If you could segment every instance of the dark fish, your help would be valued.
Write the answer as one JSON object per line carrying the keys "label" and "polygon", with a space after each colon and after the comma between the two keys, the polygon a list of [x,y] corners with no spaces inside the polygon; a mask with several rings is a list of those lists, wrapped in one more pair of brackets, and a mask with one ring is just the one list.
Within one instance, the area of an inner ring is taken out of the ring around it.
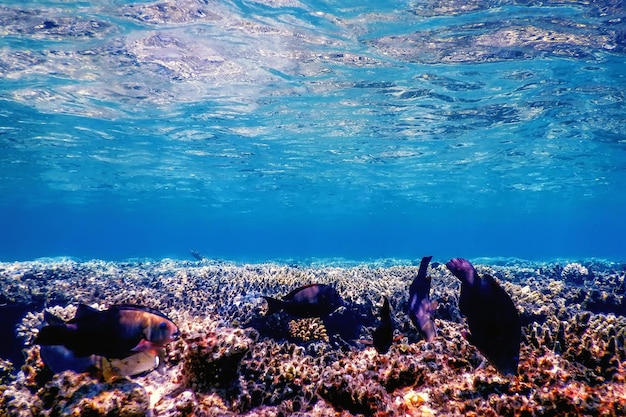
{"label": "dark fish", "polygon": [[377,352],[383,354],[387,353],[389,350],[393,341],[393,332],[394,328],[391,313],[390,305],[387,297],[384,297],[384,302],[380,312],[380,323],[373,333],[373,344]]}
{"label": "dark fish", "polygon": [[422,258],[417,276],[412,283],[409,289],[409,315],[413,323],[423,334],[428,342],[432,342],[435,338],[436,334],[436,329],[435,324],[432,318],[432,314],[436,311],[437,303],[430,301],[429,297],[431,281],[431,277],[427,276],[427,269],[432,256],[428,256]]}
{"label": "dark fish", "polygon": [[48,366],[54,373],[59,373],[67,370],[71,370],[77,373],[81,373],[96,370],[100,359],[100,357],[96,355],[83,356],[79,357],[73,354],[73,352],[61,345],[47,345],[45,346],[41,346],[40,352],[40,356],[44,364]]}
{"label": "dark fish", "polygon": [[470,262],[460,258],[456,258],[449,261],[446,265],[451,272],[462,282],[459,300],[459,309],[466,317],[470,333],[468,340],[475,345],[492,364],[504,375],[513,375],[517,373],[521,336],[521,328],[519,314],[511,298],[490,275],[479,276]]}
{"label": "dark fish", "polygon": [[190,250],[190,253],[196,260],[201,261],[205,259],[205,257],[199,252],[194,250]]}
{"label": "dark fish", "polygon": [[327,316],[338,308],[344,305],[344,303],[337,291],[333,287],[323,284],[311,284],[297,288],[285,296],[281,300],[266,296],[262,297],[268,302],[268,308],[267,315],[283,311],[302,318],[311,317],[323,317]]}
{"label": "dark fish", "polygon": [[51,345],[61,345],[68,349],[77,357],[96,355],[111,359],[120,359],[128,357],[139,352],[156,351],[177,337],[179,332],[175,324],[163,314],[153,309],[134,305],[115,305],[106,310],[100,311],[83,304],[79,304],[75,317],[67,322],[47,325],[41,329],[33,343],[46,346]]}
{"label": "dark fish", "polygon": [[[40,347],[40,356],[44,363],[55,373],[59,373],[66,370],[71,370],[78,373],[86,372],[92,369],[95,369],[99,358],[95,355],[90,355],[78,357],[69,349],[62,345],[46,345]],[[60,326],[65,325],[65,321],[45,310],[44,315],[44,323],[48,325]]]}
{"label": "dark fish", "polygon": [[[90,372],[96,374],[100,373],[105,381],[111,381],[118,378],[140,374],[150,371],[162,365],[164,353],[161,348],[157,352],[149,351],[136,353],[122,359],[108,359],[104,357],[96,355],[82,356],[77,356],[70,350],[62,345],[42,345],[40,348],[40,355],[44,363],[55,373],[59,373],[66,370],[71,370],[78,373]],[[44,323],[48,325],[64,325],[65,321],[45,310],[44,315]]]}

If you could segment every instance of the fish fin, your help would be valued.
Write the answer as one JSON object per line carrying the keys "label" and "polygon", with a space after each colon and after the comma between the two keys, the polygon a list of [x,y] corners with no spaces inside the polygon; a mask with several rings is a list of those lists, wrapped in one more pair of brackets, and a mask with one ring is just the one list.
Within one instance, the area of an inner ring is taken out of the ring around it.
{"label": "fish fin", "polygon": [[109,309],[114,309],[120,311],[137,311],[144,312],[156,315],[169,321],[172,321],[168,316],[161,312],[153,308],[141,305],[131,304],[116,304],[109,307]]}
{"label": "fish fin", "polygon": [[326,286],[323,284],[311,283],[294,289],[286,295],[281,298],[284,300],[288,300],[292,299],[295,295],[296,294],[308,288],[316,286]]}
{"label": "fish fin", "polygon": [[46,310],[45,312],[44,310],[44,322],[48,324],[49,325],[65,325],[65,321],[59,317],[53,314]]}
{"label": "fish fin", "polygon": [[479,279],[478,275],[473,265],[467,260],[463,258],[454,258],[446,263],[446,266],[451,273],[460,280],[462,284],[473,286],[475,281]]}
{"label": "fish fin", "polygon": [[388,298],[385,296],[383,296],[383,307],[382,305],[381,310],[385,310],[390,311],[390,304]]}
{"label": "fish fin", "polygon": [[483,274],[482,276],[484,281],[488,282],[490,286],[491,285],[495,285],[499,287],[500,287],[500,285],[499,283],[492,275],[488,274]]}
{"label": "fish fin", "polygon": [[74,317],[70,322],[87,315],[99,312],[100,311],[83,303],[79,303]]}
{"label": "fish fin", "polygon": [[154,347],[153,343],[145,339],[141,339],[139,343],[130,351],[135,352],[145,352],[150,350],[154,348]]}
{"label": "fish fin", "polygon": [[71,338],[73,334],[73,330],[64,324],[60,325],[51,325],[43,327],[39,332],[36,337],[33,343],[40,345],[63,345]]}
{"label": "fish fin", "polygon": [[159,374],[164,375],[165,373],[165,361],[166,363],[165,353],[164,349],[159,349],[156,356],[155,357],[155,368]]}
{"label": "fish fin", "polygon": [[426,256],[422,258],[418,272],[418,277],[425,278],[426,278],[427,270],[428,270],[428,266],[432,258],[432,256]]}
{"label": "fish fin", "polygon": [[268,306],[268,310],[267,311],[266,316],[269,315],[276,313],[282,310],[283,308],[283,301],[267,296],[263,296],[263,297],[267,302]]}
{"label": "fish fin", "polygon": [[115,380],[123,377],[123,376],[119,368],[113,365],[113,361],[107,358],[103,357],[101,359],[101,368],[102,376],[105,382],[109,383]]}
{"label": "fish fin", "polygon": [[433,320],[429,319],[421,328],[421,329],[425,338],[428,342],[432,342],[435,340],[436,336],[436,327]]}

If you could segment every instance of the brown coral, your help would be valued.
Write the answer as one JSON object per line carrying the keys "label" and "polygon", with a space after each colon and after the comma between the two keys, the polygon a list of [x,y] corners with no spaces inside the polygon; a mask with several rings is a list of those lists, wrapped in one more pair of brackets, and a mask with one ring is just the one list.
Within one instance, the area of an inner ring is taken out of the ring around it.
{"label": "brown coral", "polygon": [[289,323],[289,330],[291,337],[298,341],[307,342],[318,340],[328,342],[329,338],[324,324],[320,318],[304,318],[306,319],[291,320]]}

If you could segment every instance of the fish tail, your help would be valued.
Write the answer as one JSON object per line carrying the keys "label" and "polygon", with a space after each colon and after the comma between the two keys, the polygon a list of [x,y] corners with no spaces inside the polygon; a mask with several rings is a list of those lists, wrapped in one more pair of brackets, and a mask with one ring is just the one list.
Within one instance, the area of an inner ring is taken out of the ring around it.
{"label": "fish tail", "polygon": [[271,297],[265,296],[262,297],[267,301],[268,305],[268,310],[266,314],[267,315],[273,314],[278,312],[282,310],[283,308],[283,301]]}
{"label": "fish tail", "polygon": [[59,317],[53,314],[46,310],[45,312],[44,310],[44,322],[48,324],[49,325],[65,325],[65,321]]}
{"label": "fish tail", "polygon": [[62,345],[66,344],[68,340],[72,337],[73,330],[69,328],[65,325],[50,325],[42,328],[35,339],[33,344],[44,345]]}

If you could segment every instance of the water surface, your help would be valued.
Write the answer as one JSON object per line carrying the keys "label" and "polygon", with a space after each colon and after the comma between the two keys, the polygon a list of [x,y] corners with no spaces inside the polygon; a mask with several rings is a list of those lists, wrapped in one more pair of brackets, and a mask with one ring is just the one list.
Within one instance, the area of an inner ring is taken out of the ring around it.
{"label": "water surface", "polygon": [[417,258],[426,253],[442,256],[513,256],[532,259],[595,257],[624,259],[626,158],[625,76],[626,14],[621,2],[545,1],[290,1],[5,1],[0,8],[0,214],[2,261],[64,255],[88,258],[186,257],[191,247],[211,257],[248,261],[321,258]]}

